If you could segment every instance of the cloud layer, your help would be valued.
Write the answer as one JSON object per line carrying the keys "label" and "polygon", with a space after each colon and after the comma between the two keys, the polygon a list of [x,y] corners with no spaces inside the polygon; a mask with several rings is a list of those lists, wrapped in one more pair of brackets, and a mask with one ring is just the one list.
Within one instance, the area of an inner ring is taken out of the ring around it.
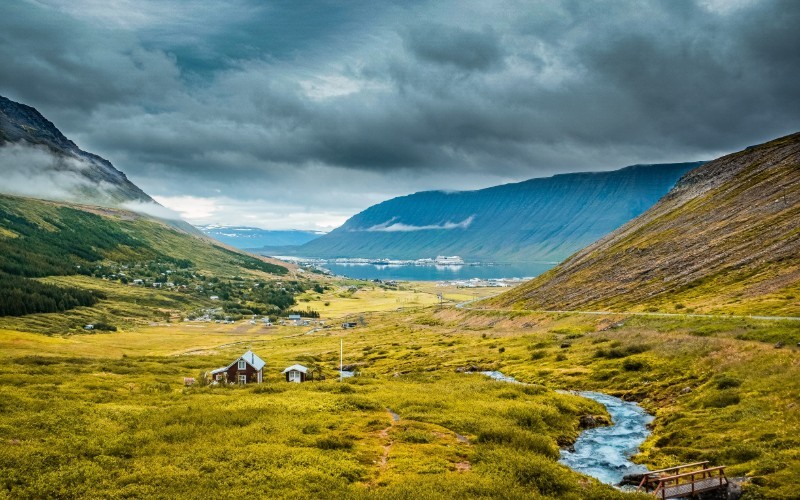
{"label": "cloud layer", "polygon": [[474,220],[474,215],[460,222],[453,222],[449,221],[439,224],[427,225],[419,226],[396,222],[397,218],[393,218],[381,224],[375,225],[362,230],[368,232],[411,232],[431,230],[441,230],[464,229],[468,228]]}
{"label": "cloud layer", "polygon": [[0,147],[0,193],[68,202],[85,203],[89,200],[94,204],[117,207],[165,219],[179,219],[177,212],[155,203],[138,201],[127,201],[119,204],[120,195],[118,185],[94,178],[93,171],[98,167],[86,159],[53,154],[48,148],[21,144],[11,144]]}
{"label": "cloud layer", "polygon": [[204,0],[187,8],[179,1],[33,0],[0,4],[0,94],[36,107],[83,148],[106,157],[148,193],[162,200],[201,199],[210,212],[192,221],[317,229],[390,197],[423,189],[468,189],[567,171],[609,169],[631,164],[704,159],[797,130],[800,105],[800,2],[790,1],[517,1],[425,1],[399,4],[359,1],[344,4],[243,0],[224,5]]}

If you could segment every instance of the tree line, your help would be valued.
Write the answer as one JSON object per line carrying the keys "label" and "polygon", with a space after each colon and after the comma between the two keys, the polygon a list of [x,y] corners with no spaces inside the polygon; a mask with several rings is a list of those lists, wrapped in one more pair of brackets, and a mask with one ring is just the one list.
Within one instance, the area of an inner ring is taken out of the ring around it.
{"label": "tree line", "polygon": [[0,273],[0,316],[19,316],[36,313],[62,312],[80,306],[92,306],[100,299],[106,298],[101,292],[87,291],[72,287],[62,287],[4,273]]}

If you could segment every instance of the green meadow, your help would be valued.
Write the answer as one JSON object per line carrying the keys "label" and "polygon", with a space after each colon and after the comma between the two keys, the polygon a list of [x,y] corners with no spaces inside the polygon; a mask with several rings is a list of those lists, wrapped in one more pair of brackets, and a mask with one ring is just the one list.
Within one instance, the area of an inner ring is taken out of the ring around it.
{"label": "green meadow", "polygon": [[[792,346],[800,340],[798,323],[690,318],[656,318],[483,312],[421,306],[412,311],[362,311],[365,325],[350,330],[250,325],[167,323],[88,335],[52,336],[0,329],[0,467],[0,495],[10,498],[51,497],[124,497],[197,498],[229,493],[271,497],[486,498],[635,498],[557,464],[558,450],[578,437],[581,415],[605,415],[604,407],[580,397],[554,392],[559,389],[592,389],[637,401],[656,417],[652,434],[635,460],[655,468],[700,460],[728,466],[728,476],[749,476],[744,498],[793,498],[800,473],[800,351]],[[229,363],[250,348],[267,361],[264,383],[245,386],[184,386],[183,379]],[[294,362],[322,368],[326,381],[286,384],[280,371]],[[505,384],[463,369],[500,370],[529,385]],[[359,376],[338,382],[339,342],[344,343],[344,363]]]}

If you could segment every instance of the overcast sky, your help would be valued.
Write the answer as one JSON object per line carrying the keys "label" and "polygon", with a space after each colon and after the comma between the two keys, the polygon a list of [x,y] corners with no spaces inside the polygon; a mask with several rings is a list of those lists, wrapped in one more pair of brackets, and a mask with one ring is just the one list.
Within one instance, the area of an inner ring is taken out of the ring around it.
{"label": "overcast sky", "polygon": [[587,1],[380,1],[148,0],[9,0],[0,2],[0,94],[36,107],[82,148],[105,157],[144,190],[194,223],[242,224],[270,228],[332,229],[354,213],[388,198],[426,189],[471,189],[563,172],[616,169],[629,164],[687,161],[711,158],[800,129],[800,1],[739,0]]}

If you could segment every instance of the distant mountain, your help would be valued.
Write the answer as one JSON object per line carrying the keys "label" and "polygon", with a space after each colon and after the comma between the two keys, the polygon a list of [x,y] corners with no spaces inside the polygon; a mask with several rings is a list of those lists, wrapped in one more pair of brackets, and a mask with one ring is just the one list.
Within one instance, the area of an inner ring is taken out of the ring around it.
{"label": "distant mountain", "polygon": [[627,310],[646,309],[674,312],[690,311],[752,314],[800,315],[800,132],[711,161],[687,173],[662,200],[642,215],[596,243],[582,250],[549,272],[491,301],[493,306],[533,309]]}
{"label": "distant mountain", "polygon": [[319,237],[326,233],[317,231],[289,230],[267,230],[253,227],[239,226],[202,225],[197,227],[206,235],[231,246],[241,249],[259,249],[263,247],[280,247],[298,245],[302,245]]}
{"label": "distant mountain", "polygon": [[458,255],[469,260],[518,261],[559,261],[644,212],[671,188],[679,177],[702,162],[673,164],[637,165],[610,172],[564,174],[473,191],[455,192],[431,191],[395,198],[371,207],[349,219],[343,226],[292,251],[295,255],[326,258],[347,257],[410,259],[440,255]]}
{"label": "distant mountain", "polygon": [[3,181],[0,185],[0,192],[43,198],[109,206],[116,206],[127,203],[136,205],[145,204],[160,207],[154,200],[129,180],[107,160],[80,149],[34,108],[0,96],[0,171]]}

